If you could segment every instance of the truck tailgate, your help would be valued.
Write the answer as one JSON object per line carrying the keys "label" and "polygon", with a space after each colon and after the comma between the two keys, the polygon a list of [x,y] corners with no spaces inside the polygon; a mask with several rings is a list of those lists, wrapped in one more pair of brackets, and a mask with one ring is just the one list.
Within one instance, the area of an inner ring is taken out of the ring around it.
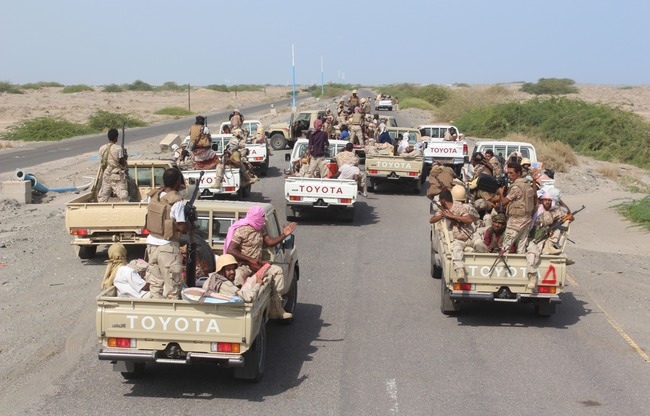
{"label": "truck tailgate", "polygon": [[80,228],[98,231],[119,230],[134,230],[144,228],[147,209],[147,203],[139,202],[131,202],[99,203],[70,203],[66,204],[65,222],[68,231],[75,228]]}
{"label": "truck tailgate", "polygon": [[285,197],[288,203],[294,205],[309,205],[326,207],[330,205],[342,205],[351,206],[356,201],[357,189],[357,184],[355,180],[290,177],[285,180]]}
{"label": "truck tailgate", "polygon": [[422,158],[411,159],[407,159],[397,156],[385,156],[367,155],[365,165],[366,171],[369,177],[385,177],[397,179],[403,177],[417,179],[420,175],[422,171],[423,162]]}
{"label": "truck tailgate", "polygon": [[267,149],[265,144],[246,144],[246,149],[249,151],[247,156],[248,160],[251,164],[261,164],[266,160],[267,156]]}

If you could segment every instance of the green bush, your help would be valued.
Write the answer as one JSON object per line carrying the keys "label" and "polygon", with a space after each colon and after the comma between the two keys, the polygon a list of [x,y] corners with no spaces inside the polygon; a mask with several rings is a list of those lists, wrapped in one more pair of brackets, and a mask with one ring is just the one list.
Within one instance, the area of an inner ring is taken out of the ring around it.
{"label": "green bush", "polygon": [[83,84],[77,84],[79,85],[74,85],[66,86],[63,88],[62,93],[76,93],[86,91],[93,91],[95,90],[91,87]]}
{"label": "green bush", "polygon": [[19,94],[23,94],[23,91],[17,86],[8,82],[0,82],[0,93]]}
{"label": "green bush", "polygon": [[48,81],[40,81],[36,84],[44,88],[49,87],[55,87],[59,88],[64,87],[64,85],[60,83],[56,82]]}
{"label": "green bush", "polygon": [[118,85],[113,83],[105,86],[104,87],[102,91],[108,93],[117,93],[124,92],[124,88]]}
{"label": "green bush", "polygon": [[153,91],[153,87],[149,84],[145,82],[140,80],[136,80],[131,84],[127,84],[126,87],[129,91]]}
{"label": "green bush", "polygon": [[418,98],[408,98],[400,99],[399,107],[401,110],[409,108],[415,108],[425,110],[432,111],[436,108],[432,104],[425,100]]}
{"label": "green bush", "polygon": [[22,84],[20,87],[21,89],[26,90],[40,90],[44,87],[38,83],[28,83],[26,84]]}
{"label": "green bush", "polygon": [[228,86],[220,84],[214,84],[204,87],[207,89],[208,89],[220,92],[229,92],[228,87]]}
{"label": "green bush", "polygon": [[563,142],[571,146],[576,152],[602,160],[628,163],[645,168],[650,167],[650,124],[646,122],[638,115],[602,104],[590,104],[574,99],[553,97],[548,99],[536,98],[524,103],[508,103],[488,105],[477,107],[459,116],[454,123],[466,134],[481,137],[501,138],[510,133],[521,133],[536,137]]}
{"label": "green bush", "polygon": [[650,196],[647,196],[639,200],[622,203],[616,207],[621,214],[629,220],[639,224],[640,227],[650,231]]}
{"label": "green bush", "polygon": [[20,122],[15,125],[10,126],[6,132],[0,135],[1,139],[8,140],[37,141],[56,141],[76,136],[96,133],[99,131],[86,125],[71,122],[59,117],[40,117]]}
{"label": "green bush", "polygon": [[188,116],[193,114],[192,112],[184,108],[180,107],[168,107],[160,109],[154,112],[154,114],[160,115],[181,116]]}
{"label": "green bush", "polygon": [[521,91],[536,95],[561,95],[575,93],[579,90],[575,87],[575,81],[567,78],[540,78],[537,83],[524,83],[521,88]]}
{"label": "green bush", "polygon": [[155,88],[155,91],[168,91],[177,92],[186,91],[187,87],[187,85],[179,85],[174,82],[165,82],[163,85]]}
{"label": "green bush", "polygon": [[381,87],[376,89],[383,94],[389,95],[393,97],[399,97],[401,109],[403,100],[410,98],[415,98],[423,100],[434,106],[437,106],[443,103],[450,98],[450,92],[448,88],[433,84],[421,86],[413,84],[394,84]]}
{"label": "green bush", "polygon": [[124,113],[113,113],[102,110],[98,110],[97,112],[89,117],[88,125],[95,130],[101,131],[113,128],[120,129],[125,122],[126,127],[140,127],[148,125],[140,120],[133,118],[128,114]]}

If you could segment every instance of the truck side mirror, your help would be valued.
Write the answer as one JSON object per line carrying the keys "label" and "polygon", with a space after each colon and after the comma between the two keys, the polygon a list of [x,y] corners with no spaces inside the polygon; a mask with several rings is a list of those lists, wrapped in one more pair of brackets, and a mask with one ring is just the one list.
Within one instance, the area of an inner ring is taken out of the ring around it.
{"label": "truck side mirror", "polygon": [[287,154],[285,154],[285,161],[289,162],[291,159],[291,154],[289,153]]}
{"label": "truck side mirror", "polygon": [[295,236],[292,234],[288,236],[283,240],[283,248],[286,250],[291,250],[294,248],[295,242]]}

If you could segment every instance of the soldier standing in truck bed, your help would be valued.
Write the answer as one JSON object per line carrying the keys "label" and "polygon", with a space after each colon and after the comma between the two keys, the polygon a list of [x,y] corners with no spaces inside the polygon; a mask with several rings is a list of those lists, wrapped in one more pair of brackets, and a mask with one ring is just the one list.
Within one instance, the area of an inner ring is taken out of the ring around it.
{"label": "soldier standing in truck bed", "polygon": [[103,171],[102,178],[102,184],[98,196],[98,202],[107,202],[113,193],[122,201],[124,202],[129,200],[128,185],[127,175],[125,171],[126,165],[126,159],[124,149],[116,143],[120,133],[115,129],[108,130],[108,137],[109,143],[102,146],[99,150],[99,157]]}

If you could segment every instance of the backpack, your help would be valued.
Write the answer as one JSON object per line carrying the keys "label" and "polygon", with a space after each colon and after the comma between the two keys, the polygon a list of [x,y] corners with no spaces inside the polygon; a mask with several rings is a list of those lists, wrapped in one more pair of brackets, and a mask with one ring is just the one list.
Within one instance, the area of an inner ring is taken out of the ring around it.
{"label": "backpack", "polygon": [[430,186],[427,192],[427,198],[432,199],[437,195],[444,189],[451,189],[453,179],[456,178],[456,175],[452,168],[445,166],[433,166],[430,172],[428,177]]}
{"label": "backpack", "polygon": [[162,190],[158,189],[152,191],[148,194],[150,198],[147,209],[145,224],[146,229],[156,238],[161,238],[165,240],[169,240],[178,241],[180,234],[176,229],[176,222],[171,216],[171,208],[174,204],[182,199],[176,192],[169,192],[164,197],[159,197]]}

